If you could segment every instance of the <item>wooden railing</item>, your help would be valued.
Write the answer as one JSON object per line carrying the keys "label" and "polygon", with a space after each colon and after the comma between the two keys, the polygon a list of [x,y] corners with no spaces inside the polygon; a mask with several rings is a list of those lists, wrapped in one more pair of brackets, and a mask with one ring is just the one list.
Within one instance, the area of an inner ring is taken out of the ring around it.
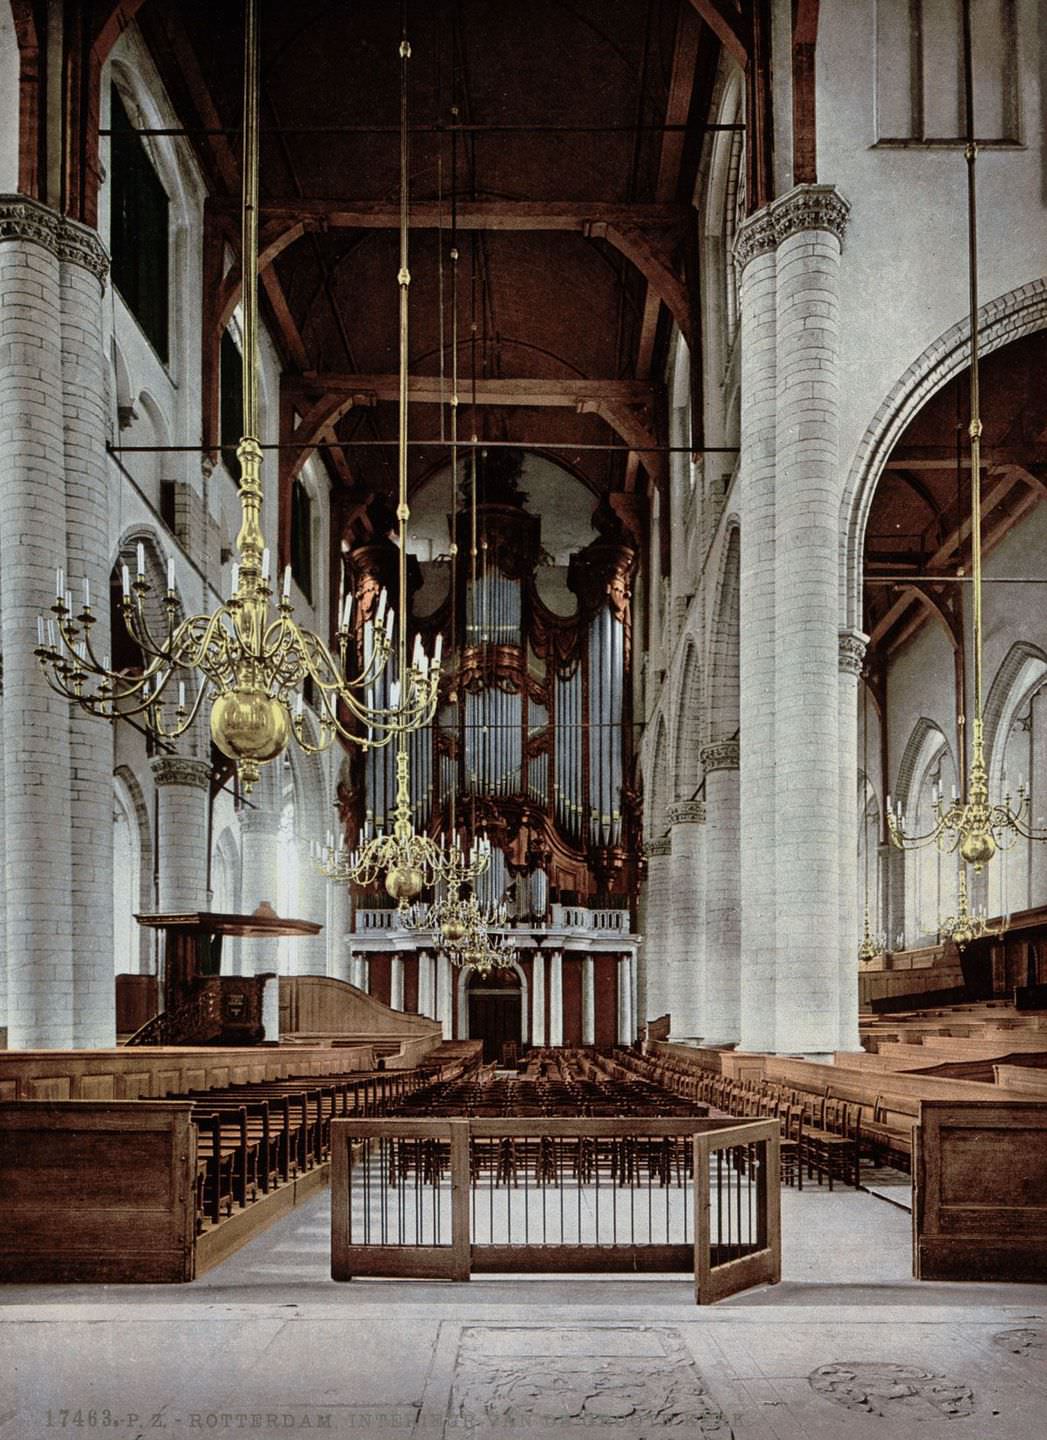
{"label": "wooden railing", "polygon": [[535,1271],[692,1272],[696,1303],[706,1304],[758,1283],[775,1283],[780,1276],[779,1129],[776,1121],[599,1117],[492,1119],[438,1118],[335,1121],[332,1127],[332,1277],[341,1281],[364,1275],[467,1280],[474,1271]]}

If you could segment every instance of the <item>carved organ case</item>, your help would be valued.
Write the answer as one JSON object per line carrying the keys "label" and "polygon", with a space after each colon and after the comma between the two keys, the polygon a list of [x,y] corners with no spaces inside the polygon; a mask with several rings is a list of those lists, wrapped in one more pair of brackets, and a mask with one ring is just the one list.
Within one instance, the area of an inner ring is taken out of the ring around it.
{"label": "carved organ case", "polygon": [[[630,587],[638,555],[631,536],[598,510],[585,544],[553,558],[543,547],[543,516],[517,484],[523,461],[517,452],[503,451],[479,486],[475,511],[463,500],[453,519],[444,513],[432,544],[416,575],[428,572],[419,588],[430,609],[412,603],[412,627],[427,639],[440,630],[445,636],[445,655],[454,632],[457,665],[449,664],[435,724],[410,737],[415,825],[434,835],[451,832],[451,796],[456,795],[455,824],[464,839],[486,832],[494,847],[491,868],[477,885],[481,902],[506,901],[520,923],[544,921],[552,903],[626,906],[635,892],[640,819],[633,781]],[[374,751],[360,758],[342,811],[351,843],[359,826],[390,828],[394,798],[392,751]],[[356,591],[361,654],[369,644],[376,588],[395,572],[395,549],[371,545],[349,554],[350,580]],[[457,546],[456,593],[451,594],[449,554],[452,538]],[[565,486],[580,482],[545,462]]]}

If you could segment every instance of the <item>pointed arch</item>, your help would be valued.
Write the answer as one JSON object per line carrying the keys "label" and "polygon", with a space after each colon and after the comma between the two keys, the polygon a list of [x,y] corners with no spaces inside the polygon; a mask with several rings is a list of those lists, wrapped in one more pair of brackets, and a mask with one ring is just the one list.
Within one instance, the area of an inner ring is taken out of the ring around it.
{"label": "pointed arch", "polygon": [[709,742],[733,738],[738,732],[740,724],[740,609],[739,583],[740,571],[740,530],[735,524],[728,531],[715,598],[711,634],[707,717]]}
{"label": "pointed arch", "polygon": [[[906,370],[877,410],[854,454],[841,505],[840,520],[841,608],[844,628],[862,629],[863,568],[865,533],[876,488],[894,446],[928,399],[970,364],[970,323],[966,318],[937,338]],[[979,311],[979,336],[983,357],[1022,337],[1047,328],[1047,277],[1039,277],[984,304]]]}
{"label": "pointed arch", "polygon": [[697,645],[692,637],[688,637],[678,686],[674,720],[673,777],[672,795],[675,800],[691,800],[700,782],[700,752],[703,729],[702,702],[702,677]]}

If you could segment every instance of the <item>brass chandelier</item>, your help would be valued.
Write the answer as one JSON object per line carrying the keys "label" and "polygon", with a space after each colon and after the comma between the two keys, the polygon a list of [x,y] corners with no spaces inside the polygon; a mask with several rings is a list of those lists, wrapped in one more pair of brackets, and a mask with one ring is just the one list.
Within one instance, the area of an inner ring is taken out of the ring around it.
{"label": "brass chandelier", "polygon": [[[127,630],[144,655],[144,668],[131,674],[112,669],[108,655],[100,657],[90,634],[96,621],[86,580],[79,614],[60,569],[51,619],[39,619],[36,652],[52,690],[104,719],[139,719],[156,739],[173,740],[191,727],[206,697],[210,702],[210,731],[216,747],[237,763],[242,789],[249,792],[263,765],[281,755],[292,737],[309,754],[328,748],[337,736],[364,749],[380,747],[428,723],[435,712],[440,678],[440,640],[431,660],[417,647],[412,665],[406,665],[406,616],[401,609],[399,632],[399,679],[390,686],[391,706],[375,708],[370,689],[389,661],[397,619],[381,598],[363,671],[350,677],[351,595],[339,604],[334,648],[293,620],[290,566],[285,568],[279,601],[273,607],[269,557],[260,523],[262,450],[258,438],[258,340],[259,58],[257,0],[246,0],[242,246],[244,434],[238,445],[241,517],[230,598],[211,614],[178,619],[173,562],[168,564],[166,591],[158,600],[165,619],[158,635],[146,614],[151,588],[146,579],[143,548],[139,546],[134,582],[124,566],[120,608]],[[405,567],[407,507],[404,405],[407,378],[402,377],[398,521],[402,573]],[[306,724],[303,687],[311,681],[319,724],[315,737]],[[401,264],[401,327],[406,325],[406,260]],[[406,175],[402,170],[401,230],[406,231]],[[195,676],[195,693],[188,704],[185,675]]]}
{"label": "brass chandelier", "polygon": [[[362,846],[351,852],[329,846],[321,861],[321,872],[334,881],[370,887],[384,874],[387,893],[397,902],[403,918],[407,906],[427,887],[454,879],[454,888],[484,872],[490,863],[490,842],[483,838],[474,842],[466,859],[455,840],[447,849],[427,835],[416,833],[412,819],[410,765],[406,739],[409,727],[402,727],[397,735],[396,772],[396,800],[392,833],[367,835]],[[400,674],[406,673],[407,617],[407,439],[409,306],[408,93],[407,79],[411,48],[405,32],[400,42],[400,165],[401,197],[399,251],[399,420],[398,461],[400,502],[397,513],[400,523],[398,577],[402,621],[399,632]],[[435,675],[430,708],[421,723],[428,724],[435,712],[439,679],[439,659],[442,636],[437,639]],[[425,657],[416,638],[416,656]]]}
{"label": "brass chandelier", "polygon": [[959,870],[957,896],[957,914],[940,922],[939,933],[942,940],[950,940],[961,949],[973,941],[989,937],[998,938],[1006,927],[1003,919],[997,927],[990,927],[984,907],[970,908],[965,864],[961,864]]}
{"label": "brass chandelier", "polygon": [[901,849],[913,849],[933,843],[944,853],[959,852],[963,861],[979,873],[998,850],[1010,850],[1020,838],[1047,841],[1047,832],[1037,831],[1030,822],[1030,794],[1022,781],[1018,785],[1014,805],[1008,792],[998,804],[990,801],[983,732],[983,673],[981,465],[982,422],[980,418],[976,184],[975,173],[977,150],[974,127],[972,49],[970,0],[963,0],[963,24],[966,134],[969,306],[971,341],[970,388],[970,426],[973,692],[973,729],[969,773],[964,797],[956,794],[946,807],[938,787],[932,798],[932,828],[922,833],[906,833],[906,815],[900,801],[892,808],[890,795],[887,799],[887,821],[891,841]]}

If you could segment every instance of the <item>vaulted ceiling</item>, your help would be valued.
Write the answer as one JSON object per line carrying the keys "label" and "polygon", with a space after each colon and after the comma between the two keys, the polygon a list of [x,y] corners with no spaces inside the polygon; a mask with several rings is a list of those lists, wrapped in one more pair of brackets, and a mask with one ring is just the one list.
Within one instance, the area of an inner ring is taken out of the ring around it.
{"label": "vaulted ceiling", "polygon": [[[451,359],[452,215],[458,219],[459,435],[552,450],[594,492],[639,486],[661,457],[628,449],[664,439],[664,406],[656,383],[672,318],[689,325],[681,256],[694,216],[689,206],[719,43],[688,0],[411,0],[408,5],[411,211],[411,440],[440,442],[448,432]],[[262,297],[286,367],[285,417],[313,417],[298,437],[343,442],[325,451],[353,500],[392,490],[395,478],[398,258],[400,5],[390,0],[307,0],[291,5],[262,0],[262,244],[271,248]],[[209,222],[236,247],[242,71],[240,7],[188,0],[170,7],[146,2],[138,17],[184,125],[192,136],[216,197]],[[447,459],[446,447],[415,445],[410,452],[413,486]]]}

